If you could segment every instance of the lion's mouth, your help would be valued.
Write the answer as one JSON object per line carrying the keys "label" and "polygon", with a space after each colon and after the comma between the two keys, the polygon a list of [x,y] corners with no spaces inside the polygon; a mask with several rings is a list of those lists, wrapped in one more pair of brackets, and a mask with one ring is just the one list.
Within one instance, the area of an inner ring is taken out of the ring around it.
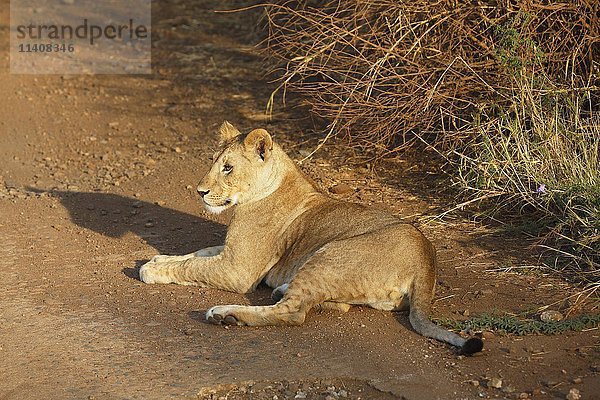
{"label": "lion's mouth", "polygon": [[222,202],[223,203],[217,204],[212,204],[203,199],[204,206],[205,206],[207,210],[213,213],[217,213],[217,214],[226,209],[235,202],[231,199],[227,199]]}
{"label": "lion's mouth", "polygon": [[225,201],[220,204],[212,204],[208,202],[205,200],[203,200],[205,205],[211,207],[222,207],[230,205],[232,202],[232,200],[230,199],[226,199]]}

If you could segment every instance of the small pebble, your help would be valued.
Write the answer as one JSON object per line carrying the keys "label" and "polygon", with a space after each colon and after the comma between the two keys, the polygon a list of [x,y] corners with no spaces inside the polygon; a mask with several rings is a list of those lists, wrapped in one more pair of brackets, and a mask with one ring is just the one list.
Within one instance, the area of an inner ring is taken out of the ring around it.
{"label": "small pebble", "polygon": [[496,336],[495,335],[493,332],[489,331],[485,331],[482,333],[482,337],[485,339],[492,339]]}
{"label": "small pebble", "polygon": [[338,194],[346,194],[354,191],[352,187],[351,187],[347,184],[337,184],[329,189],[331,193]]}
{"label": "small pebble", "polygon": [[542,312],[540,316],[541,321],[546,322],[560,321],[565,317],[558,311],[551,310],[547,310],[543,312]]}
{"label": "small pebble", "polygon": [[577,400],[581,399],[580,391],[578,389],[572,388],[566,396],[566,399],[569,400]]}
{"label": "small pebble", "polygon": [[498,389],[502,387],[502,379],[496,377],[492,377],[488,382],[488,387],[494,388]]}
{"label": "small pebble", "polygon": [[515,388],[511,385],[508,385],[504,387],[503,386],[502,391],[505,393],[511,393],[515,392]]}

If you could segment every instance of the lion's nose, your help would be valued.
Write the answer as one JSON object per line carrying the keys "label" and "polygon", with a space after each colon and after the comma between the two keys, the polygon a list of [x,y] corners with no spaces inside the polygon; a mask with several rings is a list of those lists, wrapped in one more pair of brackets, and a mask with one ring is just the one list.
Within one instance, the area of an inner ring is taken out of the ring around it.
{"label": "lion's nose", "polygon": [[200,188],[197,189],[197,190],[199,194],[202,197],[200,198],[204,198],[210,191],[211,190],[204,190]]}

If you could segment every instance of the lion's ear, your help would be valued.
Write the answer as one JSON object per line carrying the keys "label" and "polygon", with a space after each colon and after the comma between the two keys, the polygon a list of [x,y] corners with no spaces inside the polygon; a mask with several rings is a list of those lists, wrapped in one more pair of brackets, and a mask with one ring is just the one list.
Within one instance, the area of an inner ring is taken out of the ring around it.
{"label": "lion's ear", "polygon": [[267,159],[270,155],[273,148],[273,142],[271,137],[269,133],[264,129],[255,129],[248,134],[244,140],[244,144],[246,148],[256,152],[256,153],[263,161]]}
{"label": "lion's ear", "polygon": [[228,121],[224,121],[220,127],[218,131],[221,144],[227,143],[229,142],[234,138],[242,134],[241,133],[241,132],[230,123]]}

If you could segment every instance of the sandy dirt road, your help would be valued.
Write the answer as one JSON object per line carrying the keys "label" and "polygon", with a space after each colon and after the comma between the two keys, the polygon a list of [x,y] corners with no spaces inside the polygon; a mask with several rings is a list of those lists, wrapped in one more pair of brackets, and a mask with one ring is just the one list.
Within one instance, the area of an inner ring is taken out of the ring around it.
{"label": "sandy dirt road", "polygon": [[[271,87],[265,83],[261,61],[251,44],[253,19],[244,15],[211,13],[220,3],[168,1],[154,6],[153,75],[142,76],[32,76],[8,74],[8,1],[0,1],[0,386],[0,399],[322,398],[357,398],[464,399],[487,397],[514,398],[524,393],[535,398],[562,397],[575,387],[587,398],[599,397],[597,331],[570,334],[560,337],[525,337],[487,336],[485,351],[477,357],[459,358],[446,346],[422,338],[412,331],[405,315],[356,307],[344,316],[329,312],[313,313],[301,327],[225,328],[204,323],[204,311],[215,304],[269,304],[267,288],[248,296],[192,287],[145,285],[138,280],[137,267],[157,253],[180,254],[223,242],[227,216],[213,217],[204,213],[194,192],[216,146],[215,129],[226,118],[246,129],[266,125],[262,112]],[[454,317],[493,309],[512,312],[547,304],[573,289],[547,277],[482,272],[515,258],[514,253],[523,255],[522,239],[498,236],[466,221],[422,227],[439,248],[442,265],[436,315]],[[343,182],[356,190],[338,195],[350,200],[377,204],[399,215],[412,216],[429,212],[436,188],[415,190],[416,186],[437,184],[425,174],[410,176],[411,185],[402,183],[405,177],[392,171],[408,167],[402,160],[382,167],[379,177],[359,168],[346,168],[343,154],[324,152],[302,167],[326,189]],[[283,112],[267,127],[297,160],[309,149],[297,140],[307,123]],[[502,388],[485,387],[494,376],[504,379]]]}

